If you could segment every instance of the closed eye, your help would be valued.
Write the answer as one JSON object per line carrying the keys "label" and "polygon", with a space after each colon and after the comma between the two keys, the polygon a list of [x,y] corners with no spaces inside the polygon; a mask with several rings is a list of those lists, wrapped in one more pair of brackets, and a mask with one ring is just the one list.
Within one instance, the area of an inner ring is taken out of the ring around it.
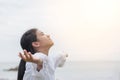
{"label": "closed eye", "polygon": [[42,31],[41,33],[42,37],[44,34]]}

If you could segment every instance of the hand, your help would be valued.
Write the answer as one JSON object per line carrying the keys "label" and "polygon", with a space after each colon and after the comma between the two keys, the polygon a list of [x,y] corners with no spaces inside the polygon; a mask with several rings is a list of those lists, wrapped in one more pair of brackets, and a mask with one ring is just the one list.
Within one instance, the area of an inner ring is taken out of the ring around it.
{"label": "hand", "polygon": [[66,54],[66,57],[68,57],[68,54]]}
{"label": "hand", "polygon": [[66,58],[67,56],[68,58],[68,55],[64,50],[63,52]]}
{"label": "hand", "polygon": [[23,54],[24,53],[23,55],[20,51],[19,56],[20,58],[27,62],[31,62],[36,63],[38,64],[39,62],[39,64],[43,62],[38,58],[34,56],[33,56],[31,52],[27,52],[26,50],[23,50]]}

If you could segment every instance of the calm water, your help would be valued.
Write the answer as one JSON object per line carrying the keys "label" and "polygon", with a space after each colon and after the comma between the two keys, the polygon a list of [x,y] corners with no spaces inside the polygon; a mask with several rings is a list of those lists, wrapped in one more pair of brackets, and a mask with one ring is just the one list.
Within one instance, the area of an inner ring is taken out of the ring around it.
{"label": "calm water", "polygon": [[[58,68],[56,71],[56,78],[59,80],[120,80],[120,62],[67,62],[63,68]],[[17,72],[13,71],[4,71],[4,69],[7,69],[13,67],[17,67],[15,66],[19,64],[17,63],[0,63],[0,80],[16,80]]]}

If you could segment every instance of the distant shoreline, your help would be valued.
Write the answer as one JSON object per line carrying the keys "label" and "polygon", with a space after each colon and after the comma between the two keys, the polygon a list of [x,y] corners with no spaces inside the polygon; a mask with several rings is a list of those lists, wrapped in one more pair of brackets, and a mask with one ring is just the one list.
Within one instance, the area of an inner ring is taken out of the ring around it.
{"label": "distant shoreline", "polygon": [[17,67],[6,69],[3,70],[5,71],[18,71],[18,66],[15,66]]}
{"label": "distant shoreline", "polygon": [[17,80],[15,79],[10,79],[4,78],[0,78],[0,80]]}

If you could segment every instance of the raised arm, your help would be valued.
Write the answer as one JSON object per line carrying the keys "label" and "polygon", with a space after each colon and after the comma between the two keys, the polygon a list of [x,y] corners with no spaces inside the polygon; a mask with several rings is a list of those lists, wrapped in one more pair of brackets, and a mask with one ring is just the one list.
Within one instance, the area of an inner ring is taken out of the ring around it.
{"label": "raised arm", "polygon": [[55,67],[62,67],[66,61],[66,58],[69,56],[67,55],[69,54],[64,53],[56,55],[55,60]]}
{"label": "raised arm", "polygon": [[37,65],[37,70],[39,70],[43,67],[41,67],[43,63],[43,61],[39,58],[36,57],[31,54],[31,52],[27,52],[26,50],[23,50],[23,54],[24,53],[23,55],[20,51],[19,53],[19,57],[25,61],[28,62],[36,63]]}

